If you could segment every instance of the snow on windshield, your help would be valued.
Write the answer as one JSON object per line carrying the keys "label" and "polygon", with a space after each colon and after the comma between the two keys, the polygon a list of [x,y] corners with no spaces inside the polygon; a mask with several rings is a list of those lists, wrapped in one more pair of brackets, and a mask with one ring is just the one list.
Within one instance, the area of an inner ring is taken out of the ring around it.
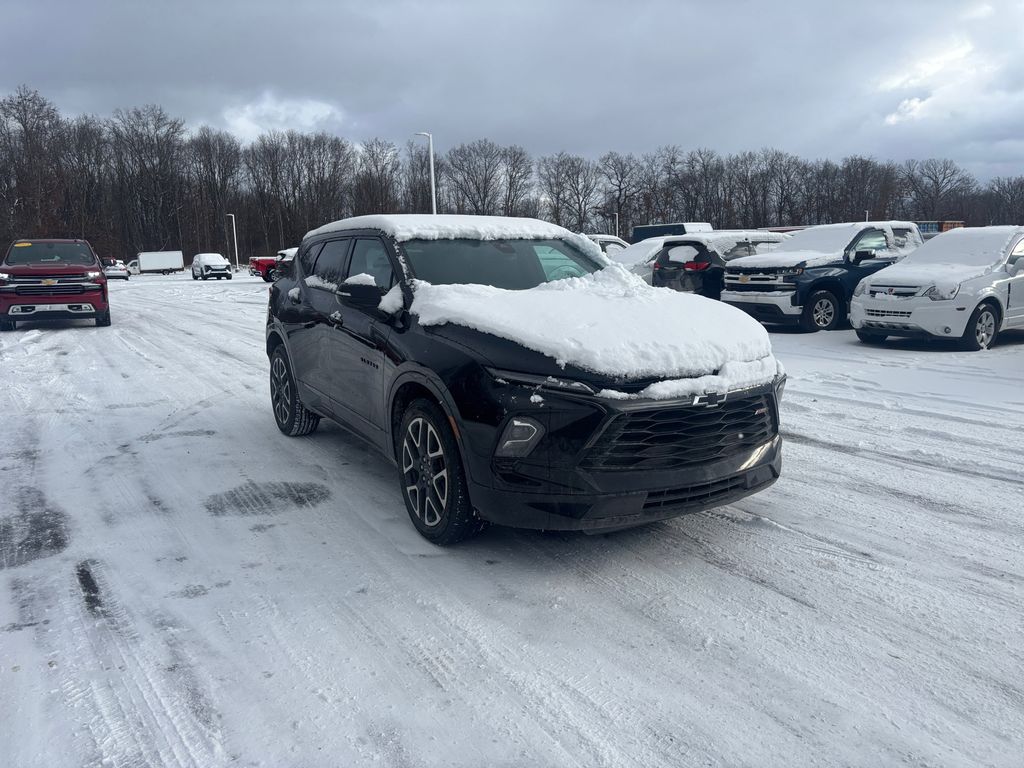
{"label": "snow on windshield", "polygon": [[[424,327],[452,323],[508,339],[553,358],[562,366],[569,364],[598,373],[628,378],[663,377],[668,378],[701,377],[701,381],[672,388],[675,397],[693,385],[705,391],[724,391],[771,381],[778,371],[767,332],[756,320],[728,305],[691,294],[651,287],[618,265],[581,277],[547,283],[525,290],[505,290],[483,285],[433,285],[416,280],[411,311]],[[651,329],[667,327],[675,331],[669,337],[651,333]]]}
{"label": "snow on windshield", "polygon": [[1024,233],[1024,228],[1008,226],[993,226],[993,227],[959,228],[948,231],[929,240],[906,257],[904,262],[910,264],[961,264],[975,266],[986,266],[993,265],[1002,259],[1011,238]]}

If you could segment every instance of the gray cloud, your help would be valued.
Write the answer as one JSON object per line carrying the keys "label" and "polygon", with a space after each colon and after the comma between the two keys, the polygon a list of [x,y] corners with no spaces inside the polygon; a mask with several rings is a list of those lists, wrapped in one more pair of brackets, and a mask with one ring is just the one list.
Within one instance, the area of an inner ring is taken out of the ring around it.
{"label": "gray cloud", "polygon": [[522,144],[536,154],[565,149],[594,156],[609,149],[644,152],[665,144],[712,147],[724,152],[772,146],[810,157],[868,154],[888,158],[949,156],[984,176],[1024,172],[1024,143],[1018,138],[1024,112],[1024,59],[1018,37],[1024,26],[1024,3],[1004,1],[867,0],[843,5],[808,0],[628,3],[584,0],[500,2],[308,2],[42,2],[5,3],[5,44],[0,49],[0,90],[9,91],[22,82],[39,90],[67,112],[107,115],[117,108],[157,102],[192,125],[204,123],[233,130],[245,140],[274,127],[322,128],[358,141],[377,135],[402,143],[416,130],[433,130],[439,150],[479,137]]}

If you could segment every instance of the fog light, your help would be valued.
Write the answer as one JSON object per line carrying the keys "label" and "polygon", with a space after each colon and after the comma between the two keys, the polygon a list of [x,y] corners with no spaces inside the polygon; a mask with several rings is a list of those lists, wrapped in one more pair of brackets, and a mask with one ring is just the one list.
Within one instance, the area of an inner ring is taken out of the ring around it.
{"label": "fog light", "polygon": [[528,455],[543,435],[544,429],[542,425],[533,419],[526,417],[515,417],[506,426],[499,441],[495,456],[500,457],[520,458]]}

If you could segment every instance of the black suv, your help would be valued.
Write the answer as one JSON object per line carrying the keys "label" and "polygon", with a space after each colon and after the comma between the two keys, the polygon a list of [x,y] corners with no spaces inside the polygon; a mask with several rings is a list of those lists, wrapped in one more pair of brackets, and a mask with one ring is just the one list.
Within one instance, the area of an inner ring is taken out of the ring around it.
{"label": "black suv", "polygon": [[[735,393],[657,400],[634,397],[653,381],[624,381],[565,364],[521,344],[454,323],[421,325],[414,301],[417,279],[436,286],[463,284],[523,291],[554,280],[593,273],[607,266],[601,255],[566,230],[531,220],[473,217],[372,216],[339,221],[308,233],[290,271],[270,288],[266,339],[273,413],[281,431],[292,436],[309,434],[325,416],[357,432],[397,464],[401,492],[411,519],[421,534],[437,544],[453,543],[481,529],[487,521],[529,528],[594,531],[619,529],[726,504],[769,486],[781,472],[777,406],[781,377]],[[598,394],[610,387],[631,398],[612,399]]]}

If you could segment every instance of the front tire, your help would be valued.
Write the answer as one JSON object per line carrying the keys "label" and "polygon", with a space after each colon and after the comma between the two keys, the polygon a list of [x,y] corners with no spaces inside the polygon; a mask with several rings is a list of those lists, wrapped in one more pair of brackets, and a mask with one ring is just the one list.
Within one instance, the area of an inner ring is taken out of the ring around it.
{"label": "front tire", "polygon": [[856,335],[860,341],[866,344],[881,344],[887,339],[887,335],[883,334],[868,332],[860,330],[856,330]]}
{"label": "front tire", "polygon": [[109,310],[104,313],[96,317],[95,322],[96,327],[107,327],[111,326],[111,316]]}
{"label": "front tire", "polygon": [[289,436],[300,436],[307,435],[315,431],[320,421],[320,416],[305,408],[300,398],[285,350],[281,345],[272,352],[270,370],[270,386],[272,407],[277,425],[281,432]]}
{"label": "front tire", "polygon": [[472,508],[458,446],[446,416],[434,402],[419,398],[410,404],[403,415],[396,440],[400,489],[410,518],[419,533],[428,540],[440,546],[450,545],[479,533],[486,526]]}
{"label": "front tire", "polygon": [[982,303],[973,312],[968,322],[961,340],[962,348],[969,351],[977,351],[990,348],[997,336],[999,320],[997,310],[989,303]]}
{"label": "front tire", "polygon": [[841,303],[832,292],[825,290],[819,290],[812,293],[805,305],[800,322],[801,328],[807,332],[826,331],[835,329],[840,324]]}
{"label": "front tire", "polygon": [[194,272],[192,272],[192,278],[193,280],[197,280],[199,279],[198,275]]}
{"label": "front tire", "polygon": [[7,332],[16,330],[16,321],[4,319],[0,319],[0,332]]}

